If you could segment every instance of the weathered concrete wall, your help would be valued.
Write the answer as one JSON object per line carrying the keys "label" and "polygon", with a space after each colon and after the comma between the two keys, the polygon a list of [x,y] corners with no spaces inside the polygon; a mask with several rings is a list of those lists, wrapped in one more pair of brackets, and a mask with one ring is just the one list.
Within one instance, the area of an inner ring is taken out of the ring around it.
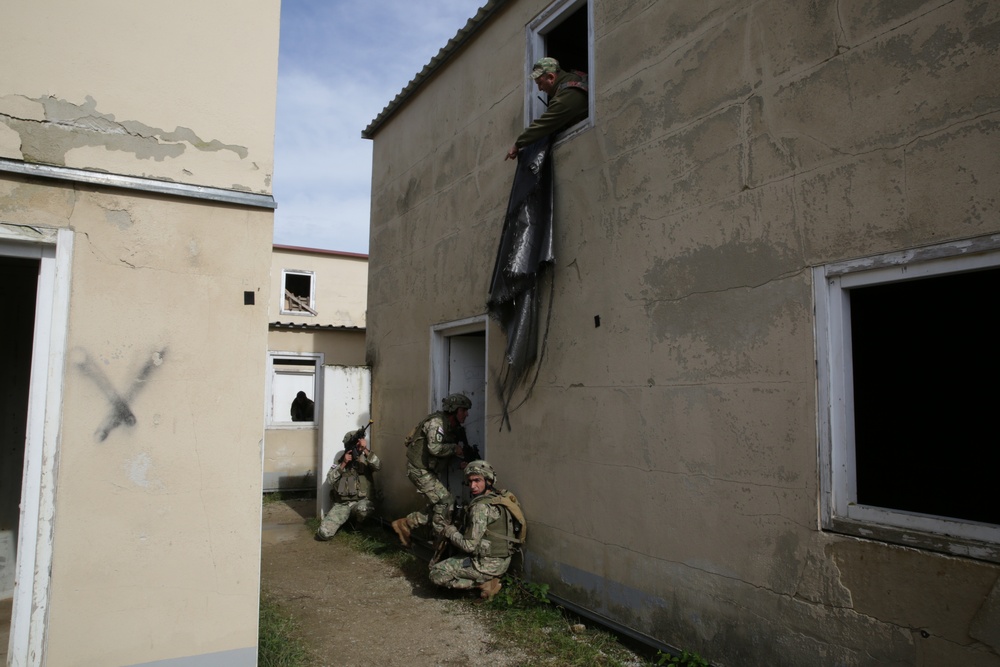
{"label": "weathered concrete wall", "polygon": [[273,138],[276,86],[261,85],[261,81],[276,81],[279,2],[255,2],[253,9],[242,3],[186,0],[123,5],[113,0],[95,0],[83,11],[74,0],[48,0],[41,8],[32,3],[16,3],[4,8],[0,29],[0,60],[7,64],[0,72],[0,157],[258,193],[269,193],[273,164]]}
{"label": "weathered concrete wall", "polygon": [[[594,2],[596,127],[557,147],[555,298],[545,360],[530,400],[513,415],[513,431],[492,433],[489,452],[504,482],[519,494],[532,525],[528,568],[560,595],[663,641],[699,652],[720,665],[1000,664],[998,636],[998,566],[819,531],[817,414],[811,267],[825,262],[1000,232],[1000,5],[985,1],[892,3],[774,0],[761,2]],[[427,408],[429,326],[482,313],[513,169],[502,157],[522,124],[524,27],[547,3],[523,0],[507,7],[379,131],[374,140],[368,354],[373,366],[374,416],[384,440],[401,440]],[[382,478],[390,515],[420,504],[403,476],[403,452],[389,449]],[[499,367],[501,349],[490,349],[491,376]]]}

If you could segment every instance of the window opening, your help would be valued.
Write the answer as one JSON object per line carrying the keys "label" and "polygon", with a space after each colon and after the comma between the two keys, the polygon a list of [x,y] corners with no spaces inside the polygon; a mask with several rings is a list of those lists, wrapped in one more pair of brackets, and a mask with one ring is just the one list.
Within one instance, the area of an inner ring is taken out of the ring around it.
{"label": "window opening", "polygon": [[1000,563],[1000,505],[995,501],[992,483],[1000,458],[993,411],[1000,402],[1000,389],[994,379],[1000,374],[1000,356],[995,352],[1000,328],[994,313],[1000,286],[1000,238],[984,237],[841,262],[814,269],[820,409],[821,517],[825,529]]}
{"label": "window opening", "polygon": [[1000,355],[995,351],[1000,332],[994,307],[1000,293],[1000,268],[919,280],[849,289],[853,357],[854,425],[857,478],[857,501],[861,504],[965,520],[1000,524],[1000,502],[996,501],[992,483],[1000,458],[993,410],[999,405],[995,379],[1000,373]]}
{"label": "window opening", "polygon": [[318,355],[286,356],[271,355],[271,363],[268,420],[270,425],[305,426],[312,426],[318,421],[321,401],[318,396],[318,370],[322,362]]}
{"label": "window opening", "polygon": [[[588,118],[556,135],[556,140],[565,138],[584,128],[591,126],[594,113],[593,78],[593,43],[590,25],[590,3],[586,0],[561,0],[554,3],[528,26],[528,50],[525,67],[529,70],[538,59],[548,56],[558,60],[562,69],[569,71],[573,70],[586,72],[588,80]],[[546,107],[545,98],[531,82],[526,73],[526,125],[543,114]]]}
{"label": "window opening", "polygon": [[285,271],[283,275],[284,281],[283,287],[284,291],[283,312],[287,313],[316,315],[317,313],[314,309],[313,297],[314,289],[314,274],[306,272],[299,272]]}
{"label": "window opening", "polygon": [[583,5],[567,16],[565,20],[551,28],[544,36],[546,55],[557,59],[564,70],[589,71],[587,6]]}

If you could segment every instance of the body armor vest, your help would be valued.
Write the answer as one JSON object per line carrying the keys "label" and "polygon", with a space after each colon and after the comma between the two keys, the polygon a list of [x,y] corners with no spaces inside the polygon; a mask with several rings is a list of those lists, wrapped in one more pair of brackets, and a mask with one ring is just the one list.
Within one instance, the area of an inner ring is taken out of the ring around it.
{"label": "body armor vest", "polygon": [[[334,489],[334,494],[338,500],[343,501],[359,500],[370,496],[373,484],[369,465],[364,464],[365,472],[359,472],[360,464],[354,464],[344,470]],[[344,453],[340,453],[334,463],[339,465]]]}
{"label": "body armor vest", "polygon": [[411,432],[404,442],[406,446],[408,463],[416,468],[436,472],[437,463],[439,458],[431,455],[427,445],[427,438],[423,428],[433,417],[440,417],[446,431],[445,437],[447,442],[448,415],[441,412],[435,412],[424,418]]}
{"label": "body armor vest", "polygon": [[487,556],[495,558],[506,558],[512,556],[515,552],[515,546],[521,542],[516,536],[511,514],[504,505],[499,502],[500,496],[491,491],[489,491],[471,500],[470,511],[467,516],[471,516],[471,509],[477,504],[488,503],[498,508],[500,512],[500,517],[487,524],[486,531],[484,537],[489,540],[490,548]]}

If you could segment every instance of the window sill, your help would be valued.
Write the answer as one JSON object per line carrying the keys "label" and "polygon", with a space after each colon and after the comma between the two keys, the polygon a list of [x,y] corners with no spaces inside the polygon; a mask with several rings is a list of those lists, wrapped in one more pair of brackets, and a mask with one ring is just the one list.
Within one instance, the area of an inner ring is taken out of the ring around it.
{"label": "window sill", "polygon": [[280,422],[267,424],[266,429],[269,430],[316,430],[320,427],[317,422],[298,422],[294,423],[288,422]]}
{"label": "window sill", "polygon": [[861,538],[878,541],[960,557],[965,557],[1000,564],[1000,544],[925,532],[834,517],[828,521],[825,530]]}
{"label": "window sill", "polygon": [[553,143],[553,147],[557,147],[583,133],[593,127],[589,117],[557,134]]}

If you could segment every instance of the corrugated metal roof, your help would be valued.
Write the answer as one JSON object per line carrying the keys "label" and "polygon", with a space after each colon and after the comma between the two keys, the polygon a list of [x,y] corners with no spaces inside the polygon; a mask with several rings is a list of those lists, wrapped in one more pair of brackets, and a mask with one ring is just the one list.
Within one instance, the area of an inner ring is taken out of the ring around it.
{"label": "corrugated metal roof", "polygon": [[286,323],[277,321],[269,323],[269,328],[280,329],[317,330],[323,330],[330,331],[334,330],[347,331],[366,331],[365,327],[337,325],[330,325],[310,324],[290,322]]}
{"label": "corrugated metal roof", "polygon": [[314,248],[308,247],[273,244],[273,249],[289,251],[303,252],[313,254],[318,254],[367,259],[369,256],[365,254],[342,251]]}
{"label": "corrugated metal roof", "polygon": [[506,4],[509,0],[488,0],[466,24],[396,96],[361,133],[362,138],[372,139],[379,129],[410,97],[468,41],[473,37],[494,14]]}

